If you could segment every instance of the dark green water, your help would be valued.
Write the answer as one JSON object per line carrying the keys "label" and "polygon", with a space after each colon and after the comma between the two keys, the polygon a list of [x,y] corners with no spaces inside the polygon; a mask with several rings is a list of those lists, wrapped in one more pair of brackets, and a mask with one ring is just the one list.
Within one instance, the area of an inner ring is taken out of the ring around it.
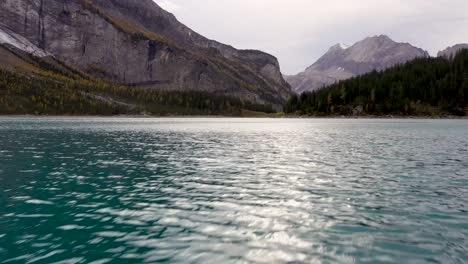
{"label": "dark green water", "polygon": [[468,121],[395,120],[312,120],[224,119],[4,119],[0,120],[0,263],[291,263],[468,263]]}

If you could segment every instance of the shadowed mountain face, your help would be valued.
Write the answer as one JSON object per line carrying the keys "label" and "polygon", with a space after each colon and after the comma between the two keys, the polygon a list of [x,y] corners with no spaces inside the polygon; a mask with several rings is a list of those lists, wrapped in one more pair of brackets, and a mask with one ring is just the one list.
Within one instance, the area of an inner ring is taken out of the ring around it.
{"label": "shadowed mountain face", "polygon": [[438,57],[442,57],[449,58],[453,57],[459,52],[463,49],[468,49],[468,44],[456,44],[455,46],[449,47],[442,51],[438,52]]}
{"label": "shadowed mountain face", "polygon": [[339,44],[334,46],[314,64],[298,75],[285,77],[295,92],[300,93],[307,91],[312,91],[334,83],[337,81],[360,75],[376,70],[383,70],[397,64],[403,63],[418,57],[427,57],[430,55],[425,51],[415,47],[407,43],[399,43],[395,42],[388,37],[383,35],[368,38],[356,43],[349,48]]}
{"label": "shadowed mountain face", "polygon": [[182,24],[171,14],[165,11],[151,0],[2,0],[0,4],[0,43],[11,45],[38,56],[52,56],[71,66],[90,74],[120,84],[156,89],[184,91],[191,90],[211,92],[215,94],[235,96],[252,102],[269,104],[280,107],[291,94],[290,86],[283,80],[276,57],[262,52],[250,50],[240,50],[205,38]]}

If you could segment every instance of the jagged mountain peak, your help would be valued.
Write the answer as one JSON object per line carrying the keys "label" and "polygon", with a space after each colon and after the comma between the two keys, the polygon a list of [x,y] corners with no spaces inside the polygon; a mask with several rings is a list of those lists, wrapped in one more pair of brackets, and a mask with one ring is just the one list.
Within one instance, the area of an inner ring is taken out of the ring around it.
{"label": "jagged mountain peak", "polygon": [[[393,40],[389,37],[385,35],[380,35],[378,36],[370,37],[356,43],[349,50],[346,60],[350,61],[365,62],[371,62],[379,64],[382,64],[381,67],[377,67],[379,70],[395,64],[403,62],[408,60],[407,56],[411,59],[415,57],[428,57],[429,55],[427,52],[408,43],[400,43]],[[361,74],[359,71],[357,74]]]}
{"label": "jagged mountain peak", "polygon": [[353,47],[358,46],[366,46],[367,48],[376,49],[391,45],[397,44],[397,42],[396,42],[386,35],[380,35],[376,36],[368,37],[360,41],[356,42],[353,46]]}
{"label": "jagged mountain peak", "polygon": [[364,74],[373,70],[382,70],[400,63],[403,63],[417,57],[427,57],[430,55],[425,51],[413,46],[408,43],[399,43],[394,41],[389,37],[385,35],[379,35],[366,38],[345,49],[339,44],[333,46],[320,58],[303,72],[295,76],[288,76],[287,80],[295,91],[299,93],[314,90],[341,80]]}
{"label": "jagged mountain peak", "polygon": [[392,40],[388,35],[381,34],[383,35],[377,35],[368,37],[363,40],[363,41],[367,41],[384,42],[394,42],[393,38]]}

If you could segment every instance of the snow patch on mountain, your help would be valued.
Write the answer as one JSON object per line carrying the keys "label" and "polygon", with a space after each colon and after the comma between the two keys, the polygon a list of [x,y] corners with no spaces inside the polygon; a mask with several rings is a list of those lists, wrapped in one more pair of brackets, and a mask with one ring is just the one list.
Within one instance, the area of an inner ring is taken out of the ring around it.
{"label": "snow patch on mountain", "polygon": [[2,29],[0,27],[0,43],[3,44],[8,44],[33,55],[39,57],[44,57],[49,56],[49,54],[32,43],[23,37],[8,30]]}
{"label": "snow patch on mountain", "polygon": [[349,49],[347,48],[351,47],[345,44],[339,43],[339,47],[344,50]]}

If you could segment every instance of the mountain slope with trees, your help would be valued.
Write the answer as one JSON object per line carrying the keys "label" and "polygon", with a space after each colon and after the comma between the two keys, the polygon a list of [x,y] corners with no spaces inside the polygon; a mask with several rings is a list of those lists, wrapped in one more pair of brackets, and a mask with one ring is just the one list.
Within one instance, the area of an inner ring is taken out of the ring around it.
{"label": "mountain slope with trees", "polygon": [[178,115],[242,115],[245,110],[256,112],[273,112],[272,106],[268,105],[255,104],[232,96],[217,95],[203,91],[163,91],[118,85],[112,84],[67,66],[52,58],[39,58],[10,46],[0,46],[0,95],[0,114],[7,115],[27,114],[38,115]]}
{"label": "mountain slope with trees", "polygon": [[468,93],[468,50],[462,50],[452,58],[419,58],[405,64],[396,66],[381,72],[374,71],[365,75],[346,80],[313,92],[306,92],[300,95],[295,95],[290,98],[284,108],[285,112],[289,114],[313,115],[318,116],[337,115],[378,115],[421,116],[435,116],[454,115],[463,116],[467,115]]}

